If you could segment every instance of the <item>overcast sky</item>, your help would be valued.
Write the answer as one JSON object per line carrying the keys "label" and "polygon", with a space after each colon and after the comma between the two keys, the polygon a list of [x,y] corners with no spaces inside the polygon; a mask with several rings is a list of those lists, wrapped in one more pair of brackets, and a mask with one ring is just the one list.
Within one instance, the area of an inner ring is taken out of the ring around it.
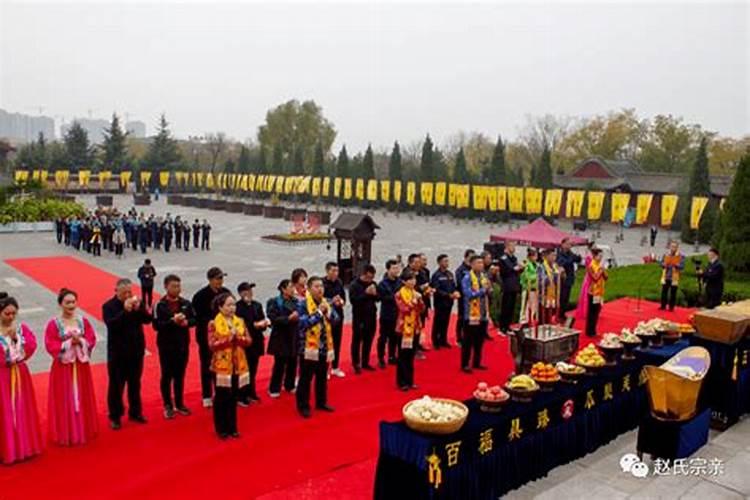
{"label": "overcast sky", "polygon": [[0,109],[36,114],[40,105],[46,115],[108,117],[113,110],[147,123],[150,134],[160,112],[165,111],[178,137],[220,130],[237,139],[253,137],[268,108],[292,98],[316,100],[338,129],[337,142],[357,151],[367,145],[388,146],[396,139],[406,144],[430,132],[439,142],[460,129],[514,137],[528,114],[590,115],[624,107],[635,107],[642,116],[671,113],[729,136],[750,133],[750,63],[748,2],[691,4],[601,3],[461,4],[224,4],[19,4],[0,0]]}

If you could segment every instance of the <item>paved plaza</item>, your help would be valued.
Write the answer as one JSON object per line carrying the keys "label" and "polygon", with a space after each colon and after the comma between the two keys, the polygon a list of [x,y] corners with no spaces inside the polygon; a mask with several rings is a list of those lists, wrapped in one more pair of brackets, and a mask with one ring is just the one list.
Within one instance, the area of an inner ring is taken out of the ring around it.
{"label": "paved plaza", "polygon": [[[548,477],[529,484],[507,496],[512,499],[555,498],[666,498],[725,499],[750,497],[750,476],[745,472],[750,464],[750,420],[745,419],[721,435],[712,431],[710,443],[699,451],[698,456],[710,460],[716,458],[723,461],[724,473],[715,477],[676,476],[639,479],[620,471],[619,461],[623,454],[635,451],[636,432],[630,432],[592,454],[565,466],[554,469]],[[262,301],[275,294],[275,285],[295,267],[305,267],[311,274],[322,270],[326,261],[335,259],[335,244],[329,250],[325,244],[288,246],[261,241],[261,235],[288,232],[291,223],[282,220],[169,205],[163,196],[149,207],[137,207],[146,214],[164,215],[168,212],[189,219],[208,219],[213,227],[211,251],[173,249],[169,254],[159,251],[148,253],[161,277],[173,271],[182,277],[185,295],[189,296],[205,283],[205,271],[216,264],[228,273],[227,284],[233,290],[241,280],[257,282],[256,296]],[[39,336],[46,322],[56,311],[55,294],[26,278],[3,261],[10,258],[67,255],[75,256],[116,275],[134,279],[144,257],[140,252],[127,251],[122,260],[107,252],[97,258],[56,244],[54,233],[0,234],[0,288],[17,297],[21,305],[21,316]],[[373,244],[373,259],[379,269],[387,258],[419,251],[427,253],[431,264],[438,253],[448,253],[455,267],[466,247],[480,249],[491,233],[508,230],[509,226],[469,221],[458,221],[449,217],[422,217],[376,211],[371,215],[381,227]],[[616,229],[605,224],[597,241],[613,247],[620,265],[637,263],[649,249],[641,245],[645,229],[625,229],[625,242],[615,243]],[[34,372],[46,371],[51,361],[42,348],[30,363]],[[95,361],[104,361],[104,325],[94,320],[102,344],[95,350]],[[657,253],[674,234],[660,230],[656,248]],[[131,197],[115,196],[115,205],[122,210],[129,209]],[[89,207],[93,207],[93,197],[80,197]],[[70,288],[77,289],[75,276],[70,276]],[[571,230],[570,224],[563,221],[561,229]],[[157,278],[157,291],[161,289]]]}

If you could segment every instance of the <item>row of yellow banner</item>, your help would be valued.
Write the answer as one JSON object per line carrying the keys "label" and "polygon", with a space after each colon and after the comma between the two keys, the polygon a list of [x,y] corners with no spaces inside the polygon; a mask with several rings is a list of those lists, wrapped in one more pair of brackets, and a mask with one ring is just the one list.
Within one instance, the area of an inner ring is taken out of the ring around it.
{"label": "row of yellow banner", "polygon": [[[159,186],[167,188],[173,175],[176,185],[251,192],[274,193],[281,195],[303,194],[318,197],[386,203],[403,201],[412,207],[417,204],[417,194],[421,205],[485,211],[507,211],[518,214],[560,216],[565,198],[564,217],[579,218],[583,215],[584,199],[586,199],[586,219],[601,220],[606,195],[605,191],[592,191],[477,185],[431,182],[401,181],[300,176],[287,176],[198,172],[175,172],[163,171],[158,173]],[[631,200],[630,193],[611,193],[611,222],[618,223],[625,220]],[[678,203],[678,195],[664,194],[661,198],[660,223],[665,226],[671,225]],[[636,194],[635,224],[646,224],[650,212],[654,194]],[[697,228],[708,201],[706,197],[693,197],[691,205],[691,227]],[[23,183],[30,179],[47,183],[50,174],[44,170],[25,171],[18,169],[15,173],[16,182]],[[70,175],[69,171],[55,171],[54,176],[55,185],[60,188],[68,186]],[[88,188],[92,179],[91,170],[79,170],[78,185]],[[112,179],[112,171],[101,171],[96,174],[96,181],[102,187]],[[150,185],[152,172],[140,171],[138,181],[141,186]],[[132,172],[124,171],[119,176],[120,186],[125,187],[132,181]]]}

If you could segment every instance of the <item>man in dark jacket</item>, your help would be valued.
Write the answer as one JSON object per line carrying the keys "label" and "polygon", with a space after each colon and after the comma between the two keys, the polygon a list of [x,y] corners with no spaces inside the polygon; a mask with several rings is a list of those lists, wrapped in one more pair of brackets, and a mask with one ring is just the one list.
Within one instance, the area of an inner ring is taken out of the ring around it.
{"label": "man in dark jacket", "polygon": [[208,345],[208,323],[214,319],[217,313],[212,307],[212,303],[215,297],[222,293],[231,293],[223,285],[225,274],[219,267],[211,267],[207,273],[208,285],[196,292],[192,298],[192,303],[196,316],[196,325],[195,336],[199,349],[201,384],[201,388],[204,408],[212,407],[213,378],[210,366],[212,355]]}
{"label": "man in dark jacket", "polygon": [[722,264],[719,260],[719,251],[712,247],[708,252],[708,257],[709,263],[705,270],[699,271],[699,277],[703,282],[705,286],[706,300],[705,304],[707,308],[712,309],[720,305],[723,293],[724,283],[724,269]]}
{"label": "man in dark jacket", "polygon": [[346,375],[340,367],[340,351],[342,340],[342,336],[344,312],[344,308],[346,301],[346,292],[342,282],[339,278],[339,268],[336,262],[328,262],[325,267],[326,275],[323,279],[324,292],[324,296],[334,309],[340,319],[337,323],[332,324],[332,332],[334,348],[334,355],[331,374],[337,377],[342,378]]}
{"label": "man in dark jacket", "polygon": [[275,357],[269,387],[269,396],[273,398],[279,398],[283,381],[284,390],[292,393],[296,390],[297,356],[297,324],[299,320],[294,284],[288,279],[282,279],[278,286],[279,295],[268,300],[266,307],[267,314],[272,326],[267,352]]}
{"label": "man in dark jacket", "polygon": [[174,418],[176,412],[186,417],[192,413],[184,404],[184,379],[189,356],[190,330],[196,323],[195,315],[191,302],[181,296],[181,279],[172,273],[163,278],[166,294],[157,304],[155,310],[154,324],[157,332],[157,343],[161,372],[160,388],[164,406],[164,418],[169,419]]}
{"label": "man in dark jacket", "polygon": [[451,348],[447,338],[447,332],[454,301],[461,296],[457,289],[453,273],[449,269],[449,260],[447,255],[442,254],[437,257],[438,269],[433,273],[429,286],[435,290],[434,306],[435,304],[435,311],[432,328],[432,344],[435,349],[443,347]]}
{"label": "man in dark jacket", "polygon": [[146,221],[141,221],[138,227],[138,243],[140,247],[142,253],[145,255],[149,240],[149,230]]}
{"label": "man in dark jacket", "polygon": [[185,221],[183,225],[183,248],[185,252],[189,251],[190,247],[190,237],[191,229],[190,225],[188,221]]}
{"label": "man in dark jacket", "polygon": [[355,373],[360,374],[363,369],[370,371],[375,370],[369,363],[370,354],[377,323],[377,303],[379,299],[376,284],[374,283],[375,267],[369,264],[364,267],[362,274],[349,286],[349,296],[352,306],[352,332],[351,357]]}
{"label": "man in dark jacket", "polygon": [[500,332],[507,333],[510,328],[515,307],[517,296],[520,292],[520,274],[523,268],[519,263],[515,255],[515,242],[509,240],[505,245],[504,253],[500,260],[500,271],[502,282],[502,293],[501,312],[499,328]]}
{"label": "man in dark jacket", "polygon": [[201,250],[210,250],[210,238],[211,226],[205,218],[202,225],[201,242]]}
{"label": "man in dark jacket", "polygon": [[151,322],[151,317],[138,297],[133,297],[131,282],[127,279],[119,279],[116,285],[115,296],[102,306],[102,315],[107,328],[107,365],[109,381],[108,388],[108,411],[112,429],[118,431],[121,427],[121,419],[124,413],[123,392],[127,383],[129,420],[139,423],[147,423],[142,413],[142,408],[140,391],[145,349],[145,341],[143,325]]}
{"label": "man in dark jacket", "polygon": [[172,242],[173,234],[173,228],[171,220],[166,220],[163,225],[164,250],[168,253],[170,252]]}
{"label": "man in dark jacket", "polygon": [[[475,255],[475,251],[472,249],[467,249],[464,253],[464,261],[459,265],[455,271],[455,277],[456,289],[461,293],[462,280],[466,273],[470,272],[470,264],[471,258]],[[463,336],[463,308],[461,305],[461,298],[459,294],[459,306],[457,309],[458,316],[456,324],[456,343],[461,344]]]}
{"label": "man in dark jacket", "polygon": [[254,283],[242,282],[237,289],[240,298],[236,304],[236,315],[244,320],[251,338],[251,344],[245,348],[245,352],[249,371],[249,383],[241,389],[238,404],[242,406],[248,406],[250,402],[260,402],[256,387],[256,376],[260,358],[264,353],[264,332],[271,323],[264,315],[262,304],[253,299]]}
{"label": "man in dark jacket", "polygon": [[195,219],[193,225],[192,224],[193,238],[193,245],[195,249],[199,248],[199,244],[200,238],[201,227],[200,223],[198,219]]}
{"label": "man in dark jacket", "polygon": [[182,248],[183,234],[183,225],[179,215],[175,218],[174,223],[175,246],[178,250]]}
{"label": "man in dark jacket", "polygon": [[398,340],[395,329],[397,324],[398,312],[395,297],[396,292],[400,289],[402,283],[399,277],[401,273],[401,267],[397,260],[391,259],[386,262],[386,274],[378,285],[378,295],[381,302],[379,325],[379,334],[377,344],[377,348],[378,364],[380,368],[386,368],[386,345],[388,354],[388,364],[395,365],[397,362],[396,355]]}
{"label": "man in dark jacket", "polygon": [[566,237],[562,241],[557,253],[556,261],[558,266],[564,270],[561,283],[560,295],[559,320],[562,324],[565,320],[565,315],[569,308],[569,301],[571,290],[575,282],[576,265],[580,265],[581,261],[581,256],[572,252],[572,246],[570,240]]}
{"label": "man in dark jacket", "polygon": [[153,293],[154,279],[157,274],[155,269],[150,260],[151,259],[145,259],[143,264],[138,271],[138,276],[140,283],[142,296],[142,300],[146,307],[151,308],[153,299],[152,298]]}

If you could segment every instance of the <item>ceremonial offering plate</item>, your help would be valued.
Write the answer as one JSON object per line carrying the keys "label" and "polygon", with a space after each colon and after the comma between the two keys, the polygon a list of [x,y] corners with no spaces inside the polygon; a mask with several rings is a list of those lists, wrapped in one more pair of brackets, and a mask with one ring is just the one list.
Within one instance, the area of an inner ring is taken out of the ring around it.
{"label": "ceremonial offering plate", "polygon": [[450,399],[440,398],[432,398],[425,396],[419,399],[410,401],[404,405],[402,412],[406,425],[413,430],[430,434],[451,434],[458,431],[464,424],[468,416],[469,410],[462,402]]}

